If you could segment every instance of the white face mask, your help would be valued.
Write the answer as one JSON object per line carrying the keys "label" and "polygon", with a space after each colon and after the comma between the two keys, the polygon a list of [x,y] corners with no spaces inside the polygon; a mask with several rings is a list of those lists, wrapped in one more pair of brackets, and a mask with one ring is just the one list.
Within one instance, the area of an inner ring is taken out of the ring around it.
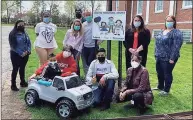
{"label": "white face mask", "polygon": [[139,21],[135,22],[134,21],[134,25],[137,29],[141,24],[141,22]]}
{"label": "white face mask", "polygon": [[65,51],[63,53],[63,57],[66,58],[70,56],[71,56],[71,52]]}
{"label": "white face mask", "polygon": [[133,61],[132,60],[131,65],[133,68],[136,68],[141,64],[135,61]]}

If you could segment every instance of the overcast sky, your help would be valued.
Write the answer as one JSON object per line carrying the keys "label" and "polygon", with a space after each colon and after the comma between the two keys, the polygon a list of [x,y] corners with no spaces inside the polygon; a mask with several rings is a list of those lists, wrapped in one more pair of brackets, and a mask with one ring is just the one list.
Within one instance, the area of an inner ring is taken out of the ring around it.
{"label": "overcast sky", "polygon": [[[22,8],[22,11],[26,11],[25,10],[27,11],[31,9],[33,2],[34,1],[22,1],[22,6],[24,6],[24,8]],[[59,5],[59,9],[61,13],[64,13],[64,6],[63,8],[65,1],[60,1],[61,3]],[[101,5],[103,6],[101,7],[102,11],[106,11],[106,3]]]}

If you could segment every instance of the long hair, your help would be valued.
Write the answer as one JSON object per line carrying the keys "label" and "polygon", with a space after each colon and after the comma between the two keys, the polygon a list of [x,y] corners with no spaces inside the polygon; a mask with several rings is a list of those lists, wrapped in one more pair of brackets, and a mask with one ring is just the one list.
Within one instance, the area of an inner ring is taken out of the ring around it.
{"label": "long hair", "polygon": [[166,21],[169,16],[174,22],[173,28],[176,29],[176,18],[172,15],[168,15],[165,19],[165,29],[167,29],[166,25]]}
{"label": "long hair", "polygon": [[[13,39],[15,37],[15,34],[19,31],[17,30],[17,25],[18,25],[18,23],[20,23],[20,22],[25,22],[23,20],[17,20],[14,26],[14,27],[10,33],[9,35],[9,41],[16,44],[16,41],[12,41],[12,40],[15,40]],[[11,41],[10,40],[11,40]]]}
{"label": "long hair", "polygon": [[138,29],[140,31],[138,32],[143,32],[146,28],[145,27],[143,18],[139,15],[136,15],[133,19],[131,24],[132,32],[136,32],[136,29],[134,25],[134,20],[136,17],[140,19],[141,23],[141,24]]}
{"label": "long hair", "polygon": [[75,19],[72,24],[71,29],[72,30],[71,34],[74,35],[75,33],[74,27],[75,23],[75,22],[79,22],[80,24],[80,30],[78,31],[80,36],[84,35],[83,34],[83,27],[81,21],[79,19]]}

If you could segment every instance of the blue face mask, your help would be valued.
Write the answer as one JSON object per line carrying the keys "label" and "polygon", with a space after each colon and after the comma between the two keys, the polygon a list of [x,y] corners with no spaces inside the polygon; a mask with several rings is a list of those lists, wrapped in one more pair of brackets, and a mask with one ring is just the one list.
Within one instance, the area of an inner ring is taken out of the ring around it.
{"label": "blue face mask", "polygon": [[174,22],[167,22],[166,20],[166,27],[170,29],[173,28]]}
{"label": "blue face mask", "polygon": [[78,26],[74,25],[74,30],[76,31],[80,30],[80,26]]}
{"label": "blue face mask", "polygon": [[92,20],[92,16],[87,16],[86,19],[86,20],[89,24]]}
{"label": "blue face mask", "polygon": [[50,22],[50,18],[48,17],[44,17],[43,20],[43,22],[48,23]]}

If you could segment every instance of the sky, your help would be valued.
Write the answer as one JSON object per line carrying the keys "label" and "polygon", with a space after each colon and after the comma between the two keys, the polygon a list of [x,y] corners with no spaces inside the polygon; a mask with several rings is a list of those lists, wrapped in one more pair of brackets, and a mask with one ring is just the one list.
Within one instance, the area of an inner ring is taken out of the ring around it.
{"label": "sky", "polygon": [[[22,11],[27,11],[31,9],[33,2],[34,1],[22,1],[22,6],[24,6],[24,8],[22,8]],[[64,13],[64,6],[63,8],[65,1],[59,1],[63,3],[59,4],[59,9],[61,13]],[[106,3],[101,5],[103,6],[101,7],[102,11],[106,11]]]}

